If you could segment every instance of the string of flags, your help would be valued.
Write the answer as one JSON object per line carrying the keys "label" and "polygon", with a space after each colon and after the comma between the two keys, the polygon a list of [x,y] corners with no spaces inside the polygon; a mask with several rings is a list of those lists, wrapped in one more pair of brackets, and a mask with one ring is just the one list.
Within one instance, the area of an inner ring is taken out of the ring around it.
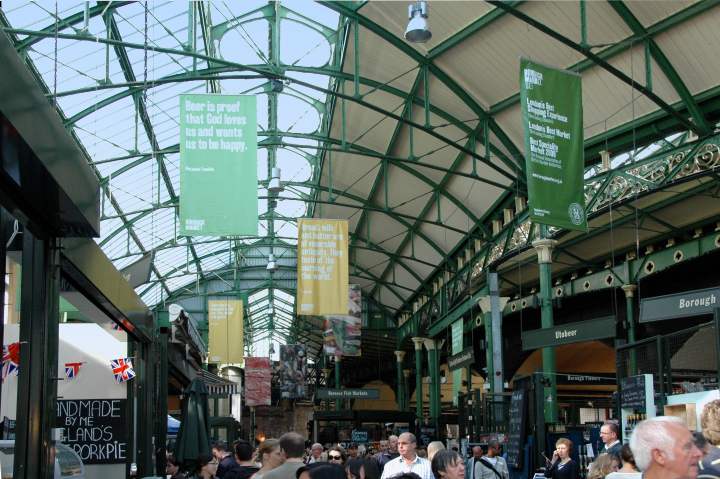
{"label": "string of flags", "polygon": [[[3,345],[1,364],[1,374],[3,382],[9,376],[13,375],[17,376],[20,368],[20,342],[15,342],[8,345]],[[121,357],[110,361],[110,368],[115,379],[118,384],[126,382],[136,377],[131,357]],[[78,378],[81,368],[86,362],[64,362],[65,379],[72,380]]]}

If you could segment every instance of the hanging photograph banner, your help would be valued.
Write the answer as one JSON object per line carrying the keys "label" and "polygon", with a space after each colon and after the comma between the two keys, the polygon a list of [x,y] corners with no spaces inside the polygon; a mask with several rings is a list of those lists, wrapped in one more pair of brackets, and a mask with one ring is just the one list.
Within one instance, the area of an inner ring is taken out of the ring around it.
{"label": "hanging photograph banner", "polygon": [[249,406],[271,405],[271,370],[270,359],[266,357],[249,357],[245,359],[245,404]]}
{"label": "hanging photograph banner", "polygon": [[298,264],[297,293],[298,315],[330,316],[335,315],[342,316],[347,314],[348,274],[348,222],[344,220],[312,219],[298,219]]}
{"label": "hanging photograph banner", "polygon": [[306,351],[304,345],[280,345],[280,360],[275,365],[276,370],[274,372],[278,379],[282,398],[304,398],[306,395]]}
{"label": "hanging photograph banner", "polygon": [[[451,327],[452,337],[451,352],[454,356],[463,351],[464,341],[463,335],[464,331],[463,319],[461,318],[454,322]],[[458,402],[458,396],[461,388],[463,375],[463,369],[457,368],[459,369],[452,370],[452,392],[453,404],[457,406]]]}
{"label": "hanging photograph banner", "polygon": [[531,220],[538,223],[576,230],[587,231],[583,183],[584,164],[583,147],[583,122],[581,78],[577,73],[550,68],[521,58],[520,77],[520,93],[525,144],[526,172]]}
{"label": "hanging photograph banner", "polygon": [[327,316],[324,321],[323,331],[324,341],[324,351],[326,355],[341,356],[361,356],[361,338],[362,312],[361,289],[359,285],[354,284],[349,286],[348,314],[343,316]]}
{"label": "hanging photograph banner", "polygon": [[183,94],[180,98],[180,235],[196,236],[258,235],[257,127],[256,97],[247,95]]}
{"label": "hanging photograph banner", "polygon": [[243,301],[238,299],[220,299],[216,300],[208,300],[208,314],[209,340],[208,363],[236,364],[242,362],[244,342],[243,333],[243,322],[244,318],[243,307]]}

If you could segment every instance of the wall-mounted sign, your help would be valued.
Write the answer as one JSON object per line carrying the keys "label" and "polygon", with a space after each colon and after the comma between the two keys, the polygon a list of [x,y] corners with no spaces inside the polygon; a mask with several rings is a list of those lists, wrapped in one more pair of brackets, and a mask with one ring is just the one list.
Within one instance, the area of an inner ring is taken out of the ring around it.
{"label": "wall-mounted sign", "polygon": [[715,309],[720,308],[720,288],[708,288],[680,293],[641,299],[640,304],[640,322],[647,322],[708,314],[712,314]]}
{"label": "wall-mounted sign", "polygon": [[448,369],[451,371],[465,367],[474,363],[474,352],[472,347],[467,348],[461,352],[452,356],[448,360]]}
{"label": "wall-mounted sign", "polygon": [[80,457],[84,464],[104,464],[125,463],[128,458],[128,435],[125,427],[126,421],[126,399],[74,399],[74,400],[57,400],[57,426],[63,430],[63,443],[71,447]]}
{"label": "wall-mounted sign", "polygon": [[367,443],[369,440],[369,434],[367,430],[357,430],[353,429],[351,433],[351,439],[353,443]]}
{"label": "wall-mounted sign", "polygon": [[560,373],[556,374],[556,380],[558,385],[615,385],[617,381],[615,373],[598,373],[590,372],[588,373]]}
{"label": "wall-mounted sign", "polygon": [[611,316],[590,320],[566,324],[549,328],[525,331],[521,333],[523,350],[539,349],[540,348],[600,339],[614,337],[616,333],[615,326],[616,321],[614,316]]}
{"label": "wall-mounted sign", "polygon": [[380,399],[380,394],[379,389],[337,389],[321,388],[317,390],[316,395],[318,399]]}

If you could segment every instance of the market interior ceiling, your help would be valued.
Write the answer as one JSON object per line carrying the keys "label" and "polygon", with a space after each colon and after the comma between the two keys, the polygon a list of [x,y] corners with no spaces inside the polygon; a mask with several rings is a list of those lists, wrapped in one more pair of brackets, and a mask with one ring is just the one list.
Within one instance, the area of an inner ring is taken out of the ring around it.
{"label": "market interior ceiling", "polygon": [[[135,289],[150,307],[182,297],[243,289],[251,291],[249,325],[256,354],[266,354],[269,343],[302,340],[318,345],[319,325],[294,316],[297,217],[345,218],[349,220],[351,280],[393,315],[411,311],[413,302],[430,288],[435,278],[455,269],[450,254],[492,238],[492,225],[518,196],[526,197],[518,76],[520,56],[577,72],[582,76],[587,179],[598,173],[599,150],[610,150],[615,168],[697,136],[704,137],[715,131],[720,90],[720,31],[720,9],[715,1],[674,2],[429,2],[431,41],[411,44],[404,39],[408,2],[314,2],[296,1],[190,2],[3,2],[0,23],[60,111],[67,127],[81,145],[103,186],[100,246],[119,269],[153,252],[150,280]],[[260,234],[256,237],[178,237],[179,153],[178,94],[209,92],[258,95]],[[271,167],[281,167],[284,190],[277,196],[267,192]],[[271,250],[278,260],[279,270],[271,275],[265,270]],[[563,254],[564,262],[578,262],[577,254]]]}

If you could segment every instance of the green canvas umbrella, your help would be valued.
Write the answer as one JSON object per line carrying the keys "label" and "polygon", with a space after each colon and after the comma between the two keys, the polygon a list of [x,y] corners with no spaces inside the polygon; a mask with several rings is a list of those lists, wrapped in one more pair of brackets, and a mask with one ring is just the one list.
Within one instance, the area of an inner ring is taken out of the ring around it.
{"label": "green canvas umbrella", "polygon": [[175,457],[181,463],[193,462],[201,455],[209,455],[211,450],[210,443],[209,411],[208,400],[208,391],[204,383],[198,379],[194,379],[184,391],[182,418],[175,449]]}

